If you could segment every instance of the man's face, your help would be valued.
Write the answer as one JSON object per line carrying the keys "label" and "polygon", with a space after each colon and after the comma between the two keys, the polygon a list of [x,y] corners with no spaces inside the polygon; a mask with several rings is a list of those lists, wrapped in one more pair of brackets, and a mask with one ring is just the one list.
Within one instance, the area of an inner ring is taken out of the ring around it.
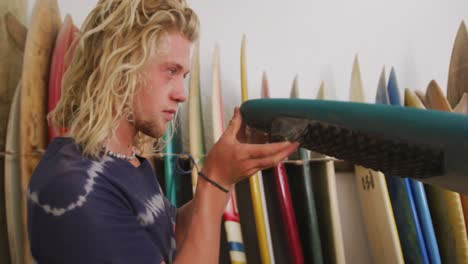
{"label": "man's face", "polygon": [[158,51],[153,55],[143,70],[145,80],[144,87],[138,87],[134,99],[134,116],[136,129],[149,136],[156,138],[162,137],[167,127],[167,123],[173,119],[178,108],[178,104],[186,100],[185,83],[184,79],[189,70],[191,42],[179,33],[168,33],[158,46]]}

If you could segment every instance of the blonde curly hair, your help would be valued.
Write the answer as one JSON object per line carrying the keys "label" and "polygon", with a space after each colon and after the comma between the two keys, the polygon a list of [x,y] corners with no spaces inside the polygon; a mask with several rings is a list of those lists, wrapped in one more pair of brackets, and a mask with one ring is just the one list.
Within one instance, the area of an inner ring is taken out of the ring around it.
{"label": "blonde curly hair", "polygon": [[[65,127],[69,129],[67,135],[73,138],[76,143],[82,146],[84,154],[93,157],[99,157],[103,142],[114,135],[120,119],[133,113],[132,104],[134,95],[137,88],[143,81],[143,67],[151,56],[157,51],[159,42],[168,32],[179,32],[190,41],[194,42],[198,39],[199,29],[199,21],[195,12],[187,6],[185,0],[100,0],[88,16],[82,26],[81,35],[74,44],[76,48],[67,70],[64,75],[62,82],[62,96],[55,109],[49,114],[48,118],[56,129]],[[134,144],[141,153],[153,149],[159,139],[151,138],[139,132],[134,139]]]}

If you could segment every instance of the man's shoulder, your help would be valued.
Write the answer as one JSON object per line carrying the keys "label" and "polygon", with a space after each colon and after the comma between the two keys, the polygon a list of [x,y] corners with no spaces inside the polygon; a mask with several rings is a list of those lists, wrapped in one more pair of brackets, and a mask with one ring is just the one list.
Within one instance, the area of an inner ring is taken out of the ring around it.
{"label": "man's shoulder", "polygon": [[97,168],[102,167],[101,162],[94,161],[83,156],[78,146],[76,146],[70,138],[55,138],[49,145],[31,177],[30,186],[35,186],[37,187],[42,186],[54,181],[60,181],[65,179],[72,182],[89,176],[90,172],[98,170]]}
{"label": "man's shoulder", "polygon": [[98,161],[83,157],[77,146],[68,138],[60,138],[51,142],[43,157],[33,173],[30,180],[28,188],[28,199],[34,203],[42,205],[50,205],[51,210],[54,208],[63,208],[54,213],[59,214],[68,208],[80,205],[88,195],[95,187],[97,177],[103,174],[106,160]]}

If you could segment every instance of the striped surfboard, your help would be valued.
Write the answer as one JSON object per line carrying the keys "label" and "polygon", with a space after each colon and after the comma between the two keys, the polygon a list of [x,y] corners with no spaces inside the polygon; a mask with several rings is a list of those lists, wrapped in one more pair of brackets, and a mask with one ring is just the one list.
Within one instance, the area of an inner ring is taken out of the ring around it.
{"label": "striped surfboard", "polygon": [[[233,264],[247,263],[244,247],[240,223],[240,219],[236,202],[236,195],[235,190],[231,191],[229,200],[223,215],[224,225],[226,231],[229,248],[230,259]],[[212,89],[212,94],[211,98],[212,102],[213,138],[213,144],[216,143],[221,136],[225,129],[224,124],[224,119],[222,99],[220,70],[219,49],[216,45],[213,56]]]}

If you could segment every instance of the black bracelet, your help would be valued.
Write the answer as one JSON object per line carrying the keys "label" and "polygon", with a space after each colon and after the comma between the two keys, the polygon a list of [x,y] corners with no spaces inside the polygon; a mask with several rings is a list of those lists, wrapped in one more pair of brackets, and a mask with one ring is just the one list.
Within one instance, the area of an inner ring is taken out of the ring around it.
{"label": "black bracelet", "polygon": [[197,173],[204,179],[222,191],[226,193],[230,192],[229,191],[229,190],[221,186],[221,185],[210,179],[202,172],[201,171]]}
{"label": "black bracelet", "polygon": [[198,175],[200,175],[200,176],[211,184],[219,189],[224,192],[228,194],[229,190],[221,186],[221,185],[210,179],[200,170],[195,160],[192,155],[187,154],[188,159],[192,162],[192,167],[191,169],[186,171],[181,168],[179,161],[180,155],[177,155],[175,161],[174,160],[175,165],[175,169],[176,173],[185,174],[190,174],[194,166],[197,171]]}

